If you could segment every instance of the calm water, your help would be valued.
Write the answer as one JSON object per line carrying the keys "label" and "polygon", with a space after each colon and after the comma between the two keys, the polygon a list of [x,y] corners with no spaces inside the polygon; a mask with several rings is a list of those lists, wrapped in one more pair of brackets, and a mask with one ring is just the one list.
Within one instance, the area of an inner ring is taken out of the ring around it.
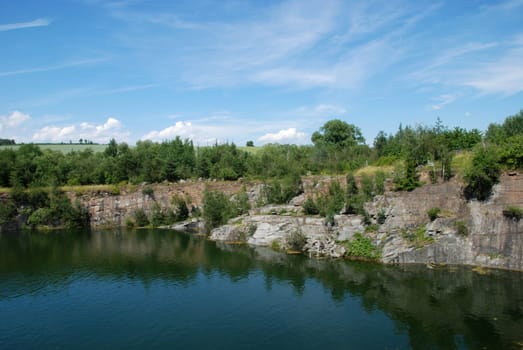
{"label": "calm water", "polygon": [[466,268],[427,269],[419,266],[397,267],[340,261],[312,260],[299,256],[286,256],[269,250],[219,244],[197,237],[170,231],[146,231],[62,232],[0,235],[0,349],[140,349],[144,348],[179,349],[517,349],[523,349],[523,273],[496,271],[482,276]]}

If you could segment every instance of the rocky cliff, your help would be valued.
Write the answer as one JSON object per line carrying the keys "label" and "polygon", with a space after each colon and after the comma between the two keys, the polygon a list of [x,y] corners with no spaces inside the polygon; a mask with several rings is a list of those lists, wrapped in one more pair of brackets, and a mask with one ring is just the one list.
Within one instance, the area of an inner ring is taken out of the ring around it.
{"label": "rocky cliff", "polygon": [[[284,206],[269,206],[252,209],[248,215],[231,220],[229,224],[214,230],[211,234],[211,239],[222,241],[242,241],[252,245],[288,248],[289,237],[297,232],[305,238],[303,250],[310,256],[320,255],[340,258],[346,254],[348,245],[359,233],[371,241],[380,253],[380,260],[385,263],[421,263],[474,265],[519,270],[523,270],[523,219],[511,218],[503,213],[508,206],[523,208],[523,175],[506,173],[495,187],[493,195],[487,202],[467,201],[462,196],[463,184],[456,180],[440,184],[423,186],[411,192],[399,192],[387,191],[366,204],[366,210],[370,215],[371,225],[364,225],[364,218],[356,215],[336,215],[334,225],[326,225],[325,220],[317,216],[304,216],[301,205],[307,196],[329,181],[329,177],[305,178],[305,193]],[[186,182],[139,186],[132,189],[122,189],[118,194],[106,192],[68,193],[71,200],[77,200],[88,210],[93,228],[123,226],[140,209],[150,216],[153,208],[173,209],[172,199],[176,196],[185,198],[193,207],[200,207],[205,188],[222,191],[231,196],[245,186],[252,204],[256,203],[261,185],[256,183],[205,181],[184,181]],[[432,222],[427,212],[432,208],[438,208],[439,212]]]}
{"label": "rocky cliff", "polygon": [[[426,185],[411,192],[387,192],[366,205],[366,209],[371,217],[372,225],[364,227],[362,217],[351,215],[336,215],[334,226],[327,226],[321,217],[305,217],[300,214],[299,200],[295,206],[272,207],[251,211],[251,215],[236,219],[212,232],[211,238],[216,240],[233,241],[244,238],[249,244],[281,247],[286,248],[286,243],[293,232],[300,231],[306,238],[305,250],[309,255],[344,256],[346,243],[350,243],[358,232],[370,239],[381,252],[381,262],[388,263],[462,264],[518,270],[523,270],[523,221],[505,216],[502,212],[509,206],[523,207],[523,175],[503,175],[499,184],[495,186],[493,195],[488,202],[466,201],[462,195],[463,185],[457,180],[435,185]],[[439,212],[432,222],[427,213],[432,208],[437,208]]]}

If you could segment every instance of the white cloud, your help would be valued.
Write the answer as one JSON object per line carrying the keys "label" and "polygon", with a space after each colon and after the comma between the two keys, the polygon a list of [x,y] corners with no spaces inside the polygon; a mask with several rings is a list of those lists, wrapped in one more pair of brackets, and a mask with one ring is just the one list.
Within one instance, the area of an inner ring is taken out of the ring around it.
{"label": "white cloud", "polygon": [[285,130],[281,130],[276,133],[268,133],[258,138],[258,141],[262,142],[273,143],[289,142],[290,143],[299,143],[304,141],[306,137],[305,133],[297,131],[297,128],[289,128]]}
{"label": "white cloud", "polygon": [[17,110],[6,116],[0,115],[0,131],[7,129],[16,127],[25,122],[26,121],[30,120],[32,118],[27,114],[23,113]]}
{"label": "white cloud", "polygon": [[148,133],[141,138],[143,140],[162,141],[175,138],[176,136],[180,136],[181,138],[185,138],[194,139],[194,132],[193,127],[191,122],[178,121],[174,124],[162,130],[158,131],[152,131]]}
{"label": "white cloud", "polygon": [[40,18],[35,20],[27,22],[22,22],[7,24],[0,24],[0,32],[14,30],[28,28],[39,27],[43,26],[47,26],[52,22],[49,20],[44,18]]}
{"label": "white cloud", "polygon": [[107,143],[111,138],[115,138],[118,142],[127,141],[130,134],[127,130],[125,130],[121,122],[115,118],[109,117],[106,122],[100,125],[84,122],[77,125],[57,126],[46,126],[36,131],[32,137],[33,141],[61,142],[71,140],[76,141],[80,139],[88,140],[99,143]]}
{"label": "white cloud", "polygon": [[76,129],[74,125],[63,127],[47,126],[42,128],[33,134],[33,140],[38,141],[63,141],[73,139],[76,141],[75,133]]}

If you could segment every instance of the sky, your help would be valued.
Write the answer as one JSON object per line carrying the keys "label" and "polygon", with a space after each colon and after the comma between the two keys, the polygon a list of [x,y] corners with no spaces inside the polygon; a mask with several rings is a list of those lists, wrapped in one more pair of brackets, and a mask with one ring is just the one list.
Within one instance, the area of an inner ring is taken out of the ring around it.
{"label": "sky", "polygon": [[379,132],[394,134],[400,126],[433,126],[439,118],[447,127],[485,130],[491,122],[499,123],[523,109],[523,0],[487,1],[401,1],[300,0],[296,1],[120,0],[0,0],[0,137],[22,142],[77,142],[81,139],[106,144],[111,138],[134,145],[139,140],[165,141],[179,136],[201,146],[230,141],[242,146],[249,140],[258,145],[269,143],[309,144],[312,133],[330,119],[341,119],[360,128],[369,146]]}

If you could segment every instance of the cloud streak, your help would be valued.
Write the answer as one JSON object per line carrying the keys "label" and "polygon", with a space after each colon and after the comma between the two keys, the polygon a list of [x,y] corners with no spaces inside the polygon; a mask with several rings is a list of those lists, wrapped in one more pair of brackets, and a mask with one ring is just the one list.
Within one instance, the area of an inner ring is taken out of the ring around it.
{"label": "cloud streak", "polygon": [[38,27],[47,26],[52,22],[50,20],[43,18],[39,18],[32,21],[26,22],[22,22],[6,24],[0,24],[0,32],[22,29]]}
{"label": "cloud streak", "polygon": [[68,62],[56,65],[40,67],[22,69],[10,71],[0,72],[0,77],[12,76],[17,75],[45,72],[59,70],[81,66],[95,64],[106,61],[108,60],[105,58],[95,58],[91,59],[86,59]]}

